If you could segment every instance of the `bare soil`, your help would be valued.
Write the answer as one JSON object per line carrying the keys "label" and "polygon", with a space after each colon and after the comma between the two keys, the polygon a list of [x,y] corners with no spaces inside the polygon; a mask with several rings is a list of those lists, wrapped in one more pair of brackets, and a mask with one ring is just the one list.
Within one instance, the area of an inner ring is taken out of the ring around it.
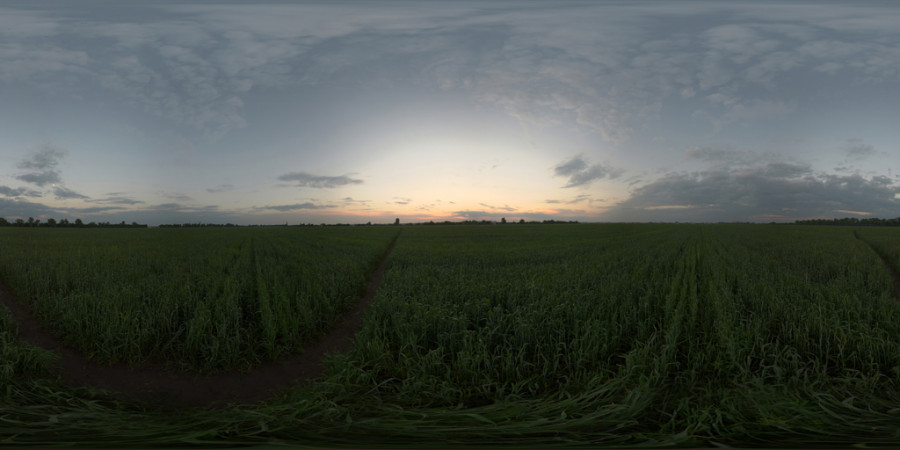
{"label": "bare soil", "polygon": [[114,392],[126,400],[137,400],[151,407],[162,409],[175,409],[195,407],[223,407],[233,404],[255,403],[272,397],[292,387],[298,386],[322,375],[324,371],[324,362],[327,356],[349,350],[352,346],[352,338],[362,326],[364,313],[369,307],[384,274],[387,259],[396,244],[396,238],[367,282],[366,292],[356,305],[342,316],[330,332],[306,346],[303,353],[260,364],[245,373],[232,371],[205,375],[168,370],[162,362],[149,362],[133,367],[123,364],[106,365],[94,362],[44,329],[42,325],[6,286],[0,283],[0,301],[10,312],[18,327],[18,338],[23,341],[59,353],[59,376],[65,383],[77,386],[90,386]]}

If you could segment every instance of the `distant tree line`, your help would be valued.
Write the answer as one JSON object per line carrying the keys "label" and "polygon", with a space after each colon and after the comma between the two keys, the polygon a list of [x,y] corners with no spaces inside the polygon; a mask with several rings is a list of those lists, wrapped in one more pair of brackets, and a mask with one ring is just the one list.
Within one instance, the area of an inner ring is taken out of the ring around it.
{"label": "distant tree line", "polygon": [[795,221],[795,224],[807,225],[827,225],[850,226],[900,226],[900,217],[889,219],[875,218],[866,218],[862,219],[858,218],[849,218],[817,219],[799,220]]}
{"label": "distant tree line", "polygon": [[516,222],[507,222],[505,218],[501,218],[500,222],[485,220],[478,221],[474,220],[456,221],[448,221],[436,222],[432,221],[419,223],[414,223],[409,225],[423,225],[427,226],[434,225],[493,225],[500,224],[502,225],[510,223],[517,224],[561,224],[565,223],[572,224],[580,223],[577,221],[543,220],[544,221],[530,221],[526,222],[523,218]]}
{"label": "distant tree line", "polygon": [[147,228],[147,224],[139,224],[135,222],[128,224],[124,221],[118,224],[107,222],[90,222],[86,224],[79,218],[71,222],[67,219],[62,219],[58,220],[50,218],[43,222],[30,216],[27,220],[19,218],[11,222],[4,218],[0,217],[0,227],[34,227],[77,228]]}

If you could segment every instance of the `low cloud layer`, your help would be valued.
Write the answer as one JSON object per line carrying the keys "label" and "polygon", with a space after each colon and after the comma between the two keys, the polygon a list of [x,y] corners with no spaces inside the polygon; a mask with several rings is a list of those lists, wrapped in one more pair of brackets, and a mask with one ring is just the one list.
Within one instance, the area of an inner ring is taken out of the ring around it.
{"label": "low cloud layer", "polygon": [[20,197],[40,197],[41,193],[37,191],[22,187],[17,188],[13,188],[4,185],[0,185],[0,195],[2,195],[15,198]]}
{"label": "low cloud layer", "polygon": [[145,202],[120,195],[111,195],[104,198],[89,200],[94,203],[98,203],[116,205],[132,205],[141,204],[145,203]]}
{"label": "low cloud layer", "polygon": [[333,208],[334,206],[317,204],[310,202],[281,205],[268,205],[261,207],[254,207],[254,209],[258,211],[265,210],[279,211],[284,212],[304,210],[313,210]]}
{"label": "low cloud layer", "polygon": [[851,211],[878,217],[896,217],[900,208],[900,200],[895,197],[900,190],[891,179],[883,176],[864,177],[857,174],[846,176],[813,172],[808,166],[786,163],[770,163],[762,165],[732,169],[714,168],[706,171],[687,173],[671,173],[634,191],[630,198],[618,204],[603,215],[603,220],[628,221],[693,221],[697,222],[791,220],[819,217],[841,217]]}
{"label": "low cloud layer", "polygon": [[334,188],[347,185],[362,184],[363,180],[351,178],[349,175],[333,176],[322,176],[314,175],[304,172],[296,172],[282,175],[277,178],[281,181],[292,182],[298,187],[308,187],[321,189],[324,188]]}

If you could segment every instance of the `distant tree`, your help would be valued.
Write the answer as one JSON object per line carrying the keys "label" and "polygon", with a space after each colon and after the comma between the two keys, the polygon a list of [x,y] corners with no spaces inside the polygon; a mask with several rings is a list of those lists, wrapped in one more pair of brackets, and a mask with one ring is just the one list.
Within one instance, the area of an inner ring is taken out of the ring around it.
{"label": "distant tree", "polygon": [[520,219],[519,224],[525,224],[525,223],[524,219]]}
{"label": "distant tree", "polygon": [[1,217],[0,218],[0,226],[9,226],[10,224],[5,218]]}
{"label": "distant tree", "polygon": [[84,225],[83,221],[79,218],[76,218],[75,222],[75,226],[78,227],[83,227]]}
{"label": "distant tree", "polygon": [[56,220],[52,218],[48,218],[46,222],[46,226],[51,227],[55,227],[57,224]]}
{"label": "distant tree", "polygon": [[400,219],[398,218],[396,218],[393,224],[394,225],[399,225],[400,223]]}
{"label": "distant tree", "polygon": [[30,227],[33,227],[37,225],[37,223],[33,217],[29,217],[27,221],[27,225]]}
{"label": "distant tree", "polygon": [[506,224],[507,222],[505,218],[506,217],[502,218],[501,219],[501,224]]}
{"label": "distant tree", "polygon": [[69,220],[64,218],[59,221],[59,226],[67,227],[70,226]]}
{"label": "distant tree", "polygon": [[23,226],[25,225],[25,221],[23,219],[19,218],[15,220],[15,225],[18,226]]}

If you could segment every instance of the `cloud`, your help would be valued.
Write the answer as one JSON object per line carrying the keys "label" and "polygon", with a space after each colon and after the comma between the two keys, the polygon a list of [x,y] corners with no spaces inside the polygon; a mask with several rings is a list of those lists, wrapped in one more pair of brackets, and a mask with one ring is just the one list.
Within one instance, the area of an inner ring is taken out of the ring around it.
{"label": "cloud", "polygon": [[18,168],[27,169],[43,170],[54,169],[58,164],[60,159],[65,156],[65,152],[49,145],[43,145],[42,147],[32,153],[30,157],[22,161],[18,164]]}
{"label": "cloud", "polygon": [[408,198],[394,197],[394,201],[392,203],[400,205],[405,205],[409,204],[412,200],[413,199]]}
{"label": "cloud", "polygon": [[510,212],[516,211],[516,208],[509,207],[508,205],[504,205],[503,207],[494,206],[487,204],[483,203],[479,203],[479,205],[489,209],[492,210],[497,211],[495,210]]}
{"label": "cloud", "polygon": [[88,199],[89,197],[78,193],[67,188],[60,186],[54,186],[53,191],[55,195],[56,199]]}
{"label": "cloud", "polygon": [[765,157],[770,157],[773,155],[763,155],[749,151],[731,148],[727,146],[723,147],[695,146],[688,149],[685,154],[688,159],[704,161],[729,165],[740,164],[752,164],[760,161]]}
{"label": "cloud", "polygon": [[43,187],[49,184],[59,183],[61,180],[60,173],[57,169],[59,162],[65,155],[64,151],[47,144],[45,144],[38,149],[32,152],[30,156],[17,164],[18,168],[26,170],[28,172],[16,176],[17,179]]}
{"label": "cloud", "polygon": [[497,217],[497,213],[491,213],[486,211],[474,210],[462,210],[458,211],[455,211],[450,214],[455,218],[459,218],[469,220],[493,220]]}
{"label": "cloud", "polygon": [[846,154],[848,158],[857,161],[859,161],[876,155],[877,153],[874,147],[868,144],[865,144],[861,142],[851,142],[846,143],[842,148],[842,151]]}
{"label": "cloud", "polygon": [[205,190],[209,193],[217,193],[228,192],[234,190],[234,185],[230,184],[221,184],[213,188],[208,188]]}
{"label": "cloud", "polygon": [[596,180],[606,178],[614,179],[620,176],[623,172],[623,170],[600,164],[590,164],[581,156],[577,156],[556,166],[554,169],[555,176],[567,177],[569,181],[565,188],[575,187],[588,185]]}
{"label": "cloud", "polygon": [[253,207],[254,210],[270,210],[286,212],[286,211],[309,210],[325,209],[329,208],[333,208],[335,206],[317,204],[310,202],[306,202],[304,203],[293,204],[283,205],[267,205],[263,207]]}
{"label": "cloud", "polygon": [[108,197],[100,199],[93,199],[88,201],[95,203],[112,204],[129,205],[142,204],[146,202],[119,195],[113,195]]}
{"label": "cloud", "polygon": [[40,197],[41,193],[37,191],[32,190],[22,187],[17,188],[13,188],[4,185],[0,185],[0,194],[4,195],[8,197]]}
{"label": "cloud", "polygon": [[299,187],[324,188],[334,188],[347,185],[364,183],[362,180],[352,178],[347,175],[335,176],[322,176],[312,175],[305,172],[294,172],[279,176],[278,180],[293,182]]}
{"label": "cloud", "polygon": [[92,214],[115,211],[123,211],[124,208],[116,206],[107,206],[103,207],[94,207],[72,208],[60,208],[57,210],[64,214],[76,214],[80,213],[85,214]]}
{"label": "cloud", "polygon": [[[214,140],[248,123],[242,115],[247,94],[254,89],[335,84],[390,86],[422,85],[465,95],[478,102],[495,106],[525,123],[536,125],[563,125],[593,132],[618,143],[633,135],[636,120],[659,113],[664,103],[725,94],[736,101],[715,104],[707,117],[741,121],[792,112],[799,89],[789,82],[787,90],[776,89],[773,82],[788,77],[813,84],[829,80],[836,72],[854,80],[897,80],[900,54],[895,45],[897,12],[882,5],[824,5],[811,14],[807,8],[791,5],[763,9],[751,2],[714,5],[687,2],[679,7],[614,4],[531,5],[527,8],[501,3],[477,8],[465,3],[420,7],[328,4],[256,5],[214,4],[134,6],[140,12],[127,21],[117,15],[85,15],[77,8],[59,8],[50,14],[9,7],[0,11],[0,32],[17,38],[0,46],[0,80],[26,82],[42,79],[57,86],[82,83],[82,95],[97,84],[136,108]],[[882,39],[865,39],[866,33],[881,33]]]}
{"label": "cloud", "polygon": [[[593,217],[584,210],[556,209],[552,213],[544,212],[519,211],[505,216],[508,220],[514,220],[522,218],[529,220],[558,220],[562,219],[571,220],[589,220]],[[503,215],[502,213],[478,210],[460,210],[451,213],[451,218],[469,220],[483,220],[498,221]]]}
{"label": "cloud", "polygon": [[[589,194],[580,194],[575,197],[568,200],[564,200],[552,199],[545,200],[545,203],[550,204],[566,204],[571,205],[579,203],[586,202],[589,207],[592,206],[595,200],[590,197],[593,197]],[[595,201],[603,201],[601,199]]]}
{"label": "cloud", "polygon": [[788,220],[815,217],[828,217],[837,211],[865,211],[879,217],[893,217],[900,206],[900,200],[894,196],[900,191],[889,178],[882,176],[866,178],[859,175],[846,176],[813,172],[808,166],[783,163],[770,163],[749,168],[731,169],[721,167],[702,172],[688,173],[670,173],[662,178],[636,189],[628,199],[616,205],[602,216],[608,220],[633,221],[748,221],[773,219]]}
{"label": "cloud", "polygon": [[39,203],[4,198],[0,198],[0,211],[3,212],[4,218],[9,219],[13,217],[37,217],[45,215],[58,214],[58,210]]}
{"label": "cloud", "polygon": [[40,172],[34,172],[16,176],[17,179],[43,187],[49,184],[59,183],[61,179],[58,171],[42,171]]}
{"label": "cloud", "polygon": [[159,195],[168,198],[172,200],[181,201],[189,201],[193,199],[191,197],[182,193],[175,192],[159,191]]}

